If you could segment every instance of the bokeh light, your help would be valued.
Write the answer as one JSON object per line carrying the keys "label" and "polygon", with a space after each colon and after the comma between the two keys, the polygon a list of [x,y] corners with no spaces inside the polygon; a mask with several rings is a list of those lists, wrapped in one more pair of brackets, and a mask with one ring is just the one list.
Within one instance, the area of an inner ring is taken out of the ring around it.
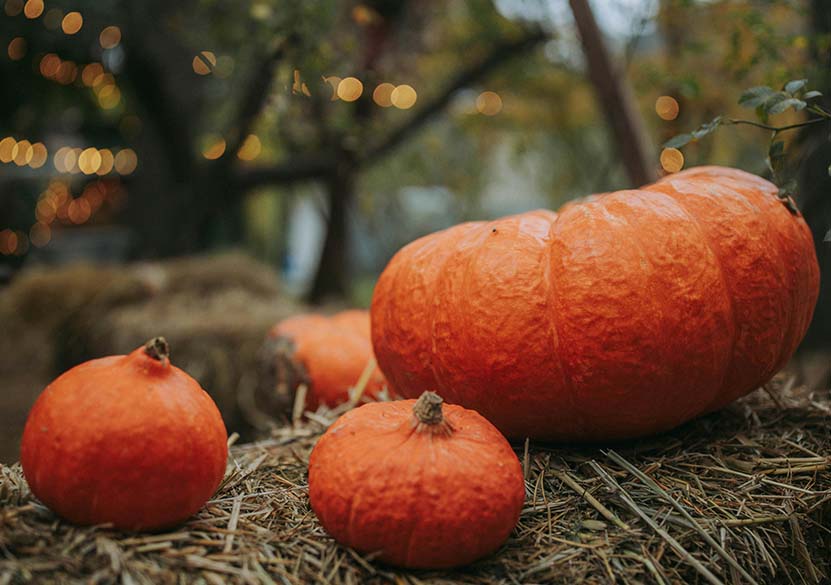
{"label": "bokeh light", "polygon": [[32,244],[36,247],[44,247],[51,241],[51,229],[48,224],[38,221],[30,229],[29,234],[29,238]]}
{"label": "bokeh light", "polygon": [[108,26],[103,29],[99,35],[99,42],[102,48],[107,49],[111,49],[117,46],[121,40],[121,29],[117,26]]}
{"label": "bokeh light", "polygon": [[16,16],[20,14],[23,9],[24,4],[23,0],[6,0],[4,8],[5,12],[8,16]]}
{"label": "bokeh light", "polygon": [[192,65],[193,71],[199,75],[207,75],[211,73],[216,66],[217,62],[216,55],[210,51],[201,51],[200,54],[193,58]]}
{"label": "bokeh light", "polygon": [[363,85],[361,81],[354,77],[346,77],[339,82],[337,88],[337,95],[339,99],[348,102],[353,102],[360,98],[363,92]]}
{"label": "bokeh light", "polygon": [[493,116],[501,112],[503,105],[501,97],[496,93],[492,91],[484,91],[476,98],[476,108],[479,113],[489,116]]}
{"label": "bokeh light", "polygon": [[78,165],[78,160],[84,149],[77,147],[71,149],[67,155],[65,161],[66,161],[67,171],[74,174],[80,173],[80,169]]}
{"label": "bokeh light", "polygon": [[668,121],[676,119],[679,113],[679,105],[676,99],[670,96],[663,95],[657,98],[655,105],[655,111],[660,118]]}
{"label": "bokeh light", "polygon": [[101,176],[105,175],[109,173],[113,170],[114,162],[114,157],[112,153],[109,149],[102,149],[98,151],[101,158],[101,162],[97,170],[95,171],[97,175]]}
{"label": "bokeh light", "polygon": [[25,5],[23,9],[24,14],[27,18],[31,19],[35,19],[39,17],[43,12],[44,8],[44,4],[42,0],[28,0]]}
{"label": "bokeh light", "polygon": [[102,159],[101,155],[97,149],[91,146],[90,148],[84,149],[78,158],[78,165],[81,172],[86,175],[96,174],[101,165]]}
{"label": "bokeh light", "polygon": [[323,77],[324,82],[330,85],[332,89],[331,101],[337,101],[338,97],[337,92],[338,86],[342,80],[342,78],[335,76],[329,76],[327,77]]}
{"label": "bokeh light", "polygon": [[116,107],[121,101],[121,92],[115,84],[108,84],[100,87],[97,91],[97,96],[99,104],[102,109],[111,109]]}
{"label": "bokeh light", "polygon": [[83,224],[91,217],[91,207],[88,201],[84,197],[71,200],[67,208],[67,216],[72,223],[77,224]]}
{"label": "bokeh light", "polygon": [[215,160],[219,158],[224,154],[226,147],[226,142],[224,139],[215,137],[205,140],[206,145],[203,149],[202,153],[204,157],[209,160]]}
{"label": "bokeh light", "polygon": [[85,86],[92,87],[96,79],[104,73],[103,66],[99,63],[90,63],[83,68],[81,76]]}
{"label": "bokeh light", "polygon": [[51,78],[56,75],[61,64],[61,59],[53,53],[48,53],[40,60],[39,71],[44,77]]}
{"label": "bokeh light", "polygon": [[21,140],[12,148],[12,156],[14,163],[18,166],[25,166],[32,160],[33,154],[32,144],[27,140]]}
{"label": "bokeh light", "polygon": [[138,161],[136,153],[132,149],[126,148],[119,151],[114,158],[114,167],[117,172],[122,175],[128,175],[134,172],[137,167]]}
{"label": "bokeh light", "polygon": [[674,173],[680,171],[684,165],[684,157],[682,152],[675,148],[666,148],[661,152],[660,159],[661,166],[667,173]]}
{"label": "bokeh light", "polygon": [[407,84],[403,84],[396,87],[391,93],[390,97],[393,105],[399,109],[409,109],[417,102],[417,93],[413,87]]}
{"label": "bokeh light", "polygon": [[18,61],[24,58],[26,54],[27,48],[26,40],[22,37],[15,37],[9,42],[7,50],[9,58],[13,61]]}
{"label": "bokeh light", "polygon": [[13,151],[16,145],[16,140],[11,137],[4,137],[0,142],[0,162],[5,163],[10,163],[13,159]]}
{"label": "bokeh light", "polygon": [[250,161],[256,159],[261,152],[262,147],[260,139],[254,134],[250,134],[243,143],[238,153],[238,159]]}
{"label": "bokeh light", "polygon": [[54,8],[47,10],[44,16],[43,21],[45,27],[50,30],[57,30],[61,25],[64,15],[63,11],[58,8]]}
{"label": "bokeh light", "polygon": [[55,75],[55,80],[63,85],[67,85],[75,81],[78,72],[77,65],[71,61],[62,61],[59,66],[57,73]]}
{"label": "bokeh light", "polygon": [[64,33],[68,35],[73,35],[80,31],[83,25],[83,17],[78,11],[67,13],[62,20],[61,27]]}
{"label": "bokeh light", "polygon": [[7,228],[0,231],[0,254],[6,255],[10,255],[15,253],[18,247],[18,237],[17,233]]}
{"label": "bokeh light", "polygon": [[380,83],[375,89],[373,93],[373,100],[378,105],[385,108],[390,107],[393,105],[391,97],[392,93],[395,89],[394,85],[390,83]]}
{"label": "bokeh light", "polygon": [[56,170],[60,173],[67,172],[66,161],[67,155],[71,152],[71,148],[65,146],[58,149],[55,153],[53,159],[53,163]]}
{"label": "bokeh light", "polygon": [[46,162],[48,158],[48,153],[47,149],[43,143],[39,142],[32,145],[32,156],[28,164],[31,168],[36,169],[42,167]]}

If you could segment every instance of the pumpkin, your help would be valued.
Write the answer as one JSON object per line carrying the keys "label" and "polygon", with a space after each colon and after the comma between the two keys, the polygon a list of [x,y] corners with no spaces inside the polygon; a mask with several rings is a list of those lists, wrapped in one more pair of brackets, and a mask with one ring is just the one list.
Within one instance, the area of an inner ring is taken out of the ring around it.
{"label": "pumpkin", "polygon": [[92,360],[70,369],[48,385],[37,400],[27,419],[21,444],[21,461],[24,473],[34,495],[57,514],[74,523],[84,525],[111,523],[117,528],[128,530],[153,530],[174,526],[197,512],[213,494],[224,476],[227,456],[227,433],[220,414],[213,401],[194,379],[170,363],[167,342],[162,338],[156,338],[129,354]]}
{"label": "pumpkin", "polygon": [[311,453],[309,464],[309,495],[311,505],[322,525],[337,541],[360,552],[377,554],[377,560],[396,566],[414,568],[446,568],[470,563],[498,549],[516,525],[525,495],[523,472],[516,455],[499,431],[478,413],[454,405],[442,406],[442,398],[431,392],[424,392],[418,400],[369,403],[344,414],[321,437]]}
{"label": "pumpkin", "polygon": [[[369,312],[364,310],[346,310],[329,317],[316,314],[304,314],[288,318],[275,325],[269,333],[263,349],[262,358],[264,365],[260,390],[262,404],[276,404],[276,400],[268,399],[288,395],[292,396],[301,383],[307,386],[306,408],[314,411],[321,404],[333,407],[349,400],[349,389],[355,386],[370,361],[374,359],[370,336]],[[379,370],[375,367],[364,389],[364,396],[374,397],[386,387],[386,381]],[[280,406],[265,406],[270,411]]]}
{"label": "pumpkin", "polygon": [[668,430],[702,413],[718,409],[767,382],[789,359],[807,330],[818,297],[819,271],[811,234],[799,211],[788,211],[773,184],[742,171],[718,167],[699,167],[672,175],[642,189],[604,194],[564,206],[561,212],[535,211],[487,222],[465,223],[412,242],[397,253],[381,275],[372,300],[372,338],[377,359],[394,392],[412,398],[423,388],[434,388],[449,402],[479,411],[511,438],[595,442],[629,438]]}

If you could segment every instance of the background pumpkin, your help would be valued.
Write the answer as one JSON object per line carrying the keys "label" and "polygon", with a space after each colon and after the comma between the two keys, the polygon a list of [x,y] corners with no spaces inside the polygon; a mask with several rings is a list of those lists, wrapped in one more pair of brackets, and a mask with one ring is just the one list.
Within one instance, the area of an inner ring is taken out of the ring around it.
{"label": "background pumpkin", "polygon": [[377,559],[393,565],[416,568],[443,568],[465,565],[494,551],[503,543],[517,523],[525,494],[522,468],[510,445],[494,426],[477,413],[457,406],[442,406],[442,399],[427,391],[419,399],[366,404],[343,415],[323,435],[311,453],[309,465],[309,494],[311,505],[324,528],[339,542],[365,553],[379,553]]}
{"label": "background pumpkin", "polygon": [[27,420],[21,444],[21,463],[32,492],[53,511],[72,522],[83,525],[111,523],[117,528],[130,530],[159,529],[180,523],[198,511],[213,494],[224,476],[227,457],[227,435],[220,413],[207,393],[186,373],[170,364],[167,343],[160,337],[126,356],[112,356],[86,362],[65,372],[45,389],[36,402]]}
{"label": "background pumpkin", "polygon": [[[306,384],[308,388],[306,407],[314,411],[321,403],[333,407],[349,399],[348,390],[355,386],[370,361],[374,359],[371,342],[369,312],[364,310],[346,310],[329,317],[316,314],[307,314],[291,317],[280,322],[272,328],[263,348],[261,362],[263,364],[259,389],[259,401],[267,411],[281,410],[292,403],[294,394],[300,384]],[[365,396],[374,397],[386,387],[386,381],[379,369],[375,368],[364,390]]]}
{"label": "background pumpkin", "polygon": [[771,183],[737,169],[699,167],[669,176],[641,190],[612,192],[565,206],[559,214],[540,210],[488,222],[469,222],[417,240],[397,253],[378,280],[372,303],[372,338],[379,364],[394,391],[409,398],[426,388],[434,388],[448,401],[478,410],[509,436],[553,440],[599,441],[626,438],[667,430],[699,414],[718,408],[764,384],[792,355],[808,327],[818,295],[819,274],[811,233],[801,216],[788,211]]}

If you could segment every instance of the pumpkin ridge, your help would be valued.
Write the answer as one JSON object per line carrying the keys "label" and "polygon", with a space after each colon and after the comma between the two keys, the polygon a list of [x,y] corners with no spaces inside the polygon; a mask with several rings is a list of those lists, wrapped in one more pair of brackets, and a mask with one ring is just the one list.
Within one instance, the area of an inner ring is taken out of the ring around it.
{"label": "pumpkin ridge", "polygon": [[562,217],[563,213],[557,213],[554,218],[549,229],[544,253],[545,263],[543,273],[547,283],[546,306],[546,313],[550,331],[556,344],[557,351],[552,352],[552,356],[558,360],[563,377],[564,386],[563,391],[566,395],[570,410],[577,421],[577,426],[583,434],[587,428],[583,414],[577,410],[575,402],[575,390],[570,369],[560,355],[561,339],[557,317],[557,313],[553,297],[556,293],[556,287],[552,278],[552,261],[554,234],[555,227]]}
{"label": "pumpkin ridge", "polygon": [[[739,334],[736,304],[730,284],[726,275],[721,257],[713,243],[711,238],[696,215],[683,203],[683,198],[670,194],[657,191],[653,193],[661,193],[673,200],[694,225],[699,235],[716,260],[720,279],[724,288],[730,308],[731,320],[733,324],[730,343],[730,354],[725,362],[718,390],[702,412],[708,412],[722,397],[722,389],[735,354]],[[701,187],[706,189],[705,184]]]}

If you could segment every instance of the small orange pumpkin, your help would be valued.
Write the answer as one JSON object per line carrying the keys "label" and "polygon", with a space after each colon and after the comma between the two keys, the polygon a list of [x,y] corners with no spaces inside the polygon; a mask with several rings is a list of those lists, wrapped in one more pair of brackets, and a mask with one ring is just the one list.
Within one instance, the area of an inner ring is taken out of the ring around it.
{"label": "small orange pumpkin", "polygon": [[224,476],[227,457],[227,433],[220,414],[213,401],[193,378],[169,362],[167,342],[162,338],[156,338],[126,356],[112,356],[86,362],[67,371],[50,384],[39,397],[29,415],[22,438],[21,461],[25,476],[35,496],[55,512],[71,522],[82,525],[112,523],[116,528],[128,530],[153,530],[177,525],[198,511],[213,494]]}
{"label": "small orange pumpkin", "polygon": [[364,553],[379,553],[378,559],[392,565],[414,568],[445,568],[467,564],[493,552],[503,543],[517,523],[525,493],[522,468],[510,445],[494,426],[476,412],[452,405],[442,406],[442,398],[431,392],[424,392],[418,400],[370,403],[348,412],[339,418],[320,439],[311,453],[309,465],[309,493],[311,505],[324,528],[339,542]]}
{"label": "small orange pumpkin", "polygon": [[[307,314],[291,317],[280,322],[269,333],[264,350],[267,392],[272,392],[282,384],[292,396],[300,384],[306,384],[309,392],[306,399],[306,407],[313,411],[321,404],[333,407],[348,400],[350,388],[354,387],[370,361],[374,359],[370,337],[369,312],[364,310],[347,310],[328,317],[316,314]],[[364,395],[374,397],[386,387],[386,381],[379,369],[375,367],[364,390]]]}

